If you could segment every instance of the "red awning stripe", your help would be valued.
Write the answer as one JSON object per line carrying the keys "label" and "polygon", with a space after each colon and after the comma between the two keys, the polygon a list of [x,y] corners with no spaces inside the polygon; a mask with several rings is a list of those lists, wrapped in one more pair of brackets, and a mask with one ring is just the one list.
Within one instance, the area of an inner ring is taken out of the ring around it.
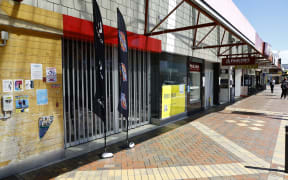
{"label": "red awning stripe", "polygon": [[[63,29],[64,37],[73,38],[82,40],[93,41],[94,34],[93,31],[93,23],[90,21],[85,20],[77,18],[71,16],[63,15]],[[145,51],[160,53],[162,52],[161,44],[161,40],[156,39],[142,35],[130,32],[127,32],[128,40],[128,47],[132,49],[135,49]],[[108,44],[114,45],[118,46],[117,30],[116,28],[104,25],[103,27],[104,29],[105,43]]]}

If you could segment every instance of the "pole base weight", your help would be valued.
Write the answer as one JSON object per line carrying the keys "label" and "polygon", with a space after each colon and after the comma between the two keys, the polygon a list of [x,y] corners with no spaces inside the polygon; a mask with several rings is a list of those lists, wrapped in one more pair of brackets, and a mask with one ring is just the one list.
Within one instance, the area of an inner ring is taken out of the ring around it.
{"label": "pole base weight", "polygon": [[129,148],[134,148],[135,144],[134,142],[130,142],[128,145]]}
{"label": "pole base weight", "polygon": [[107,152],[105,152],[101,154],[101,157],[102,159],[111,158],[113,157],[113,153]]}

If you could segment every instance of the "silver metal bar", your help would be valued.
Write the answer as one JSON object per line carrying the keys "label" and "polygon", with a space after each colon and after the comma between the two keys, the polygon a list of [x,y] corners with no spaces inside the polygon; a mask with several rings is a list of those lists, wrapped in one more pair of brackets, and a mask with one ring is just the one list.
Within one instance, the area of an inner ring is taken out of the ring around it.
{"label": "silver metal bar", "polygon": [[112,134],[111,117],[111,89],[112,88],[111,85],[111,66],[110,51],[110,47],[108,46],[106,46],[106,51],[107,57],[106,59],[108,64],[107,68],[108,80],[108,86],[107,84],[108,92],[108,103],[107,101],[108,107],[108,131],[109,133],[107,134]]}
{"label": "silver metal bar", "polygon": [[147,84],[148,83],[147,88],[148,94],[147,92],[148,96],[148,123],[152,122],[151,121],[151,56],[149,52],[147,52],[147,76],[148,80]]}
{"label": "silver metal bar", "polygon": [[90,126],[91,120],[90,118],[89,120],[89,111],[88,113],[89,106],[88,95],[89,97],[88,92],[88,79],[89,81],[88,74],[88,49],[87,45],[88,46],[87,42],[85,42],[85,60],[86,62],[85,73],[86,91],[86,128],[85,132],[87,139],[86,137],[87,142],[89,137],[90,137],[89,133],[90,133],[89,127],[92,127]]}
{"label": "silver metal bar", "polygon": [[[83,107],[79,107],[82,109],[82,119],[80,119],[82,125],[82,129],[81,136],[82,134],[82,139],[81,143],[83,143],[85,138],[85,135],[84,131],[85,131],[84,127],[85,119],[85,113],[84,115],[85,109],[84,104],[85,100],[84,98],[85,94],[84,91],[84,60],[83,55],[84,51],[83,50],[83,41],[80,42],[81,48],[81,62],[80,60],[81,66],[81,83],[82,87],[81,92],[82,99],[81,100],[81,106]],[[80,108],[79,111],[80,112],[81,112]]]}
{"label": "silver metal bar", "polygon": [[143,114],[143,121],[146,122],[147,111],[146,110],[146,105],[147,101],[146,100],[147,94],[146,79],[147,81],[146,65],[147,65],[146,52],[143,52],[143,60],[142,64],[143,70],[143,112],[142,110]]}
{"label": "silver metal bar", "polygon": [[[108,114],[107,107],[108,109],[107,101],[108,97],[107,96],[108,92],[107,94],[108,88],[108,82],[107,73],[108,75],[107,71],[107,67],[108,63],[107,64],[107,59],[105,58],[105,99],[106,99],[105,103],[106,117],[105,122],[106,120],[106,129],[105,128],[103,124],[103,129],[107,131],[106,132],[106,135],[108,135],[107,126],[108,122],[107,121]],[[107,56],[105,55],[106,58]]]}
{"label": "silver metal bar", "polygon": [[93,108],[93,89],[92,85],[93,87],[93,81],[92,83],[93,77],[93,70],[92,61],[93,63],[92,58],[92,43],[94,42],[90,42],[88,43],[89,47],[90,50],[88,51],[90,52],[89,55],[90,56],[89,58],[90,64],[89,62],[90,66],[90,83],[89,81],[90,85],[90,104],[91,104],[90,108],[92,109],[90,109],[91,113],[90,111],[91,125],[91,135],[93,138],[93,140],[95,135],[94,130],[94,123]]}
{"label": "silver metal bar", "polygon": [[66,81],[65,75],[66,77],[65,69],[67,64],[67,60],[66,59],[67,55],[65,53],[64,49],[66,49],[65,47],[65,43],[66,39],[62,38],[62,81],[63,87],[62,85],[63,91],[63,110],[64,126],[64,147],[66,148],[68,143],[67,136],[67,126],[66,122],[67,124],[66,109],[66,103],[67,105],[66,98],[67,98],[65,92],[66,94],[66,89],[65,91],[66,86],[66,82],[65,79]]}
{"label": "silver metal bar", "polygon": [[[71,130],[70,106],[70,102],[69,98],[70,98],[69,86],[67,86],[68,92],[67,90],[68,95],[67,96],[65,95],[66,91],[65,92],[66,85],[66,81],[65,74],[67,74],[67,84],[69,84],[69,68],[67,68],[67,66],[69,67],[69,47],[70,46],[66,47],[69,41],[70,40],[64,39],[63,40],[63,52],[65,52],[64,49],[66,49],[66,54],[63,53],[62,56],[64,60],[63,65],[63,97],[64,101],[63,104],[64,110],[63,108],[64,114],[64,121],[65,141],[66,139],[65,146],[66,148],[70,146],[69,145],[71,141]],[[68,107],[68,114],[66,112],[66,103]],[[69,125],[67,129],[67,121]],[[69,132],[69,137],[67,137],[67,136]],[[68,116],[67,118],[66,113]],[[68,99],[68,103],[67,101]]]}
{"label": "silver metal bar", "polygon": [[113,110],[113,114],[114,120],[113,118],[114,124],[114,132],[117,133],[119,132],[119,122],[120,120],[118,111],[119,95],[119,91],[118,68],[117,48],[116,48],[112,46],[112,55],[111,60],[112,58],[113,78],[113,97],[113,106],[114,104]]}
{"label": "silver metal bar", "polygon": [[[75,46],[74,48],[75,42],[77,40],[73,40],[72,43],[72,75],[73,91],[73,113],[72,111],[73,115],[73,119],[74,123],[73,121],[74,131],[74,142],[78,141],[77,140],[76,135],[76,111],[75,96],[76,92],[75,91]],[[76,48],[77,50],[78,53],[78,48]]]}
{"label": "silver metal bar", "polygon": [[138,67],[138,82],[139,90],[138,88],[139,94],[139,109],[138,107],[139,114],[139,118],[141,123],[142,121],[142,112],[141,114],[142,106],[142,85],[141,74],[142,76],[141,69],[142,71],[141,67],[142,57],[143,59],[142,53],[144,52],[140,52],[139,54]]}
{"label": "silver metal bar", "polygon": [[130,127],[133,120],[131,119],[133,119],[131,113],[132,96],[131,94],[132,90],[132,86],[131,84],[132,80],[132,76],[130,76],[132,71],[131,70],[132,59],[131,58],[131,52],[133,52],[133,50],[128,50],[128,84],[129,82],[128,86],[129,92],[128,96],[129,100],[129,111],[128,120],[129,124],[128,127],[130,124]]}
{"label": "silver metal bar", "polygon": [[134,88],[133,87],[134,93],[134,97],[133,101],[134,109],[134,117],[137,122],[138,120],[137,105],[138,105],[137,100],[138,99],[137,92],[137,61],[138,59],[137,54],[137,50],[135,50],[133,54],[133,80],[134,80],[133,84]]}

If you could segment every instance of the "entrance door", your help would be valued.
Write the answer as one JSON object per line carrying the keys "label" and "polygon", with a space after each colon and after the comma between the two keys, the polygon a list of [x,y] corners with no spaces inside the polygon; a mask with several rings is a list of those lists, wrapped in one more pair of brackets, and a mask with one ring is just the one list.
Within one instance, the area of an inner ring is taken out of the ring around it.
{"label": "entrance door", "polygon": [[[97,87],[96,82],[95,59],[94,46],[92,42],[67,39],[63,39],[63,51],[62,55],[63,59],[63,76],[64,118],[65,140],[65,147],[73,146],[103,137],[104,133],[103,123],[100,118],[95,115],[92,111],[93,107],[93,97],[98,88],[105,88],[106,92],[106,114],[107,134],[109,135],[121,132],[126,128],[126,121],[119,115],[118,110],[119,89],[118,62],[117,47],[105,46],[106,68],[106,87]],[[130,98],[129,115],[129,128],[135,128],[150,122],[150,53],[133,50],[129,50],[129,75],[128,73],[129,81]]]}
{"label": "entrance door", "polygon": [[205,72],[205,108],[207,108],[213,106],[213,98],[214,100],[213,95],[214,94],[213,87],[214,80],[213,77],[213,71],[209,70]]}

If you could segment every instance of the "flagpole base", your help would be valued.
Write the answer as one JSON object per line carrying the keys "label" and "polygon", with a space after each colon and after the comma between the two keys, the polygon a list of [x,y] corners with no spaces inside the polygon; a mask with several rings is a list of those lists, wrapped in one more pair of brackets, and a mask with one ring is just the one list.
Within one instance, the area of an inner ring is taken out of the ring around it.
{"label": "flagpole base", "polygon": [[107,152],[105,152],[101,154],[101,158],[103,159],[112,158],[114,156],[113,153]]}
{"label": "flagpole base", "polygon": [[128,148],[132,149],[133,148],[135,147],[135,143],[133,142],[129,142],[128,144]]}

